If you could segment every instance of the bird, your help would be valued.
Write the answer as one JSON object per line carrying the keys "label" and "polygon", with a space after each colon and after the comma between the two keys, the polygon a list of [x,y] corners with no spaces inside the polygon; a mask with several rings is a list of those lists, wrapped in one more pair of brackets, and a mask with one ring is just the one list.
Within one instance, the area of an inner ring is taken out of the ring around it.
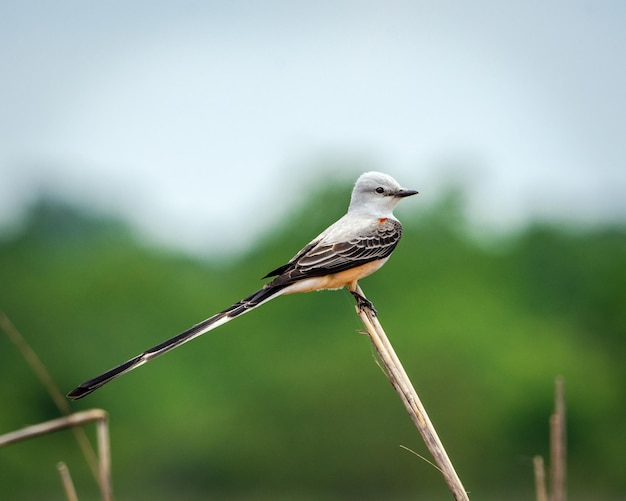
{"label": "bird", "polygon": [[372,304],[357,292],[357,281],[380,269],[389,258],[402,237],[402,225],[393,214],[393,210],[398,202],[404,198],[417,194],[416,190],[403,188],[395,179],[384,173],[371,171],[363,174],[358,178],[353,188],[347,213],[306,245],[287,263],[266,274],[263,279],[272,278],[262,288],[222,311],[106,372],[84,382],[66,395],[71,399],[81,399],[112,380],[185,343],[228,322],[233,319],[254,309],[281,295],[347,287],[355,298],[359,307],[368,307],[376,314]]}

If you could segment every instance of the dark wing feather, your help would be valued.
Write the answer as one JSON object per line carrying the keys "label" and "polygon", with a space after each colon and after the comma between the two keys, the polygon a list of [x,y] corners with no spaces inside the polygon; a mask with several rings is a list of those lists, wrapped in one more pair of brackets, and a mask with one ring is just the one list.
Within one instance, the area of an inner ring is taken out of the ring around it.
{"label": "dark wing feather", "polygon": [[286,264],[281,266],[270,272],[265,275],[262,279],[280,275],[289,269],[293,264],[296,261],[303,255],[316,246],[318,242],[314,241],[308,244],[295,256]]}
{"label": "dark wing feather", "polygon": [[402,235],[402,225],[396,220],[388,219],[383,223],[379,224],[374,231],[367,235],[344,242],[331,243],[313,242],[307,246],[300,252],[287,264],[271,272],[268,276],[279,275],[271,283],[275,285],[289,284],[305,278],[337,273],[374,261],[388,257],[394,250]]}

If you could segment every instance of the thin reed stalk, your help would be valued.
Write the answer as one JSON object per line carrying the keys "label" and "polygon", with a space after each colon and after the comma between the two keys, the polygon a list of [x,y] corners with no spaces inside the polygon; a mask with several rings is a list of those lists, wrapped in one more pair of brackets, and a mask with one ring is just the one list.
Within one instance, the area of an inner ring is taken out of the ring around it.
{"label": "thin reed stalk", "polygon": [[67,465],[63,462],[59,462],[57,465],[57,469],[61,478],[62,484],[68,501],[78,501],[77,494]]}
{"label": "thin reed stalk", "polygon": [[[369,336],[382,362],[387,376],[403,402],[407,411],[427,446],[453,495],[455,500],[469,501],[469,497],[458,476],[427,414],[425,409],[383,329],[376,315],[372,309],[357,302],[357,313],[367,330]],[[363,292],[358,285],[355,291],[365,299]]]}
{"label": "thin reed stalk", "polygon": [[537,455],[533,457],[534,474],[535,482],[536,501],[548,501],[548,496],[546,483],[545,466],[543,456]]}
{"label": "thin reed stalk", "polygon": [[112,494],[110,470],[110,450],[108,426],[108,414],[102,409],[91,409],[23,428],[0,436],[0,448],[17,442],[69,428],[74,428],[95,421],[97,428],[98,456],[98,480],[103,501],[112,501]]}
{"label": "thin reed stalk", "polygon": [[[0,310],[0,327],[16,347],[45,388],[56,406],[63,415],[70,415],[72,411],[66,398],[56,384],[45,366],[40,359],[8,317],[4,312]],[[82,428],[74,428],[72,431],[77,442],[89,466],[96,481],[98,481],[98,461],[94,450],[85,432]]]}
{"label": "thin reed stalk", "polygon": [[555,378],[555,409],[550,419],[551,467],[551,501],[566,501],[566,427],[565,404],[565,396],[564,381],[562,377]]}

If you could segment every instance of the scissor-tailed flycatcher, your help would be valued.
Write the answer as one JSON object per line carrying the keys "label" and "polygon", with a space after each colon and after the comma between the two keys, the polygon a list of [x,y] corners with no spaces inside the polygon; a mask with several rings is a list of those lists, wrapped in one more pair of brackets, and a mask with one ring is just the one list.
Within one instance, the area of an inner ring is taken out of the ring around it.
{"label": "scissor-tailed flycatcher", "polygon": [[71,398],[78,399],[84,397],[115,378],[259,306],[280,295],[328,289],[337,289],[347,286],[359,304],[372,305],[356,292],[357,281],[375,272],[386,262],[401,238],[402,226],[391,212],[401,198],[417,194],[415,190],[404,189],[390,176],[376,172],[368,172],[359,177],[354,187],[347,213],[308,244],[287,263],[267,274],[264,278],[275,277],[261,289],[224,310],[120,365],[83,383],[67,395]]}

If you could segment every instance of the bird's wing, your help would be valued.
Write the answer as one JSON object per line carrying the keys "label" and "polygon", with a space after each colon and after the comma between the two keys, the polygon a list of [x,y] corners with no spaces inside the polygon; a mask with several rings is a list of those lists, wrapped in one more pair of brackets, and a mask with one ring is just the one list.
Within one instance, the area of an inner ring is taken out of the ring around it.
{"label": "bird's wing", "polygon": [[392,219],[387,219],[362,234],[337,242],[327,241],[323,238],[312,242],[303,248],[290,262],[267,275],[272,276],[278,275],[272,283],[276,285],[294,282],[306,278],[337,273],[374,261],[386,258],[393,252],[402,235],[402,227],[399,221]]}

